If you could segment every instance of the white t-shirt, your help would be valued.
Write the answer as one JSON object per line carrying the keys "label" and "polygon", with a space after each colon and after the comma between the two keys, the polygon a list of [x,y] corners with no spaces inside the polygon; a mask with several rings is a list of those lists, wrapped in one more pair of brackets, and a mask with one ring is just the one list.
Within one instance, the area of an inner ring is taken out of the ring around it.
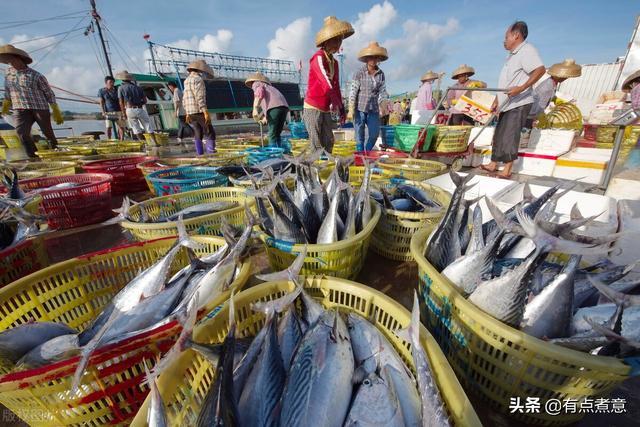
{"label": "white t-shirt", "polygon": [[[499,88],[509,88],[522,85],[527,82],[531,73],[536,69],[544,65],[535,47],[525,41],[509,53],[505,63],[501,71],[499,79]],[[534,102],[532,88],[530,87],[520,94],[511,98],[509,103],[501,111],[507,111],[525,105],[530,104]],[[498,93],[499,104],[502,105],[506,102],[508,97],[505,93]]]}

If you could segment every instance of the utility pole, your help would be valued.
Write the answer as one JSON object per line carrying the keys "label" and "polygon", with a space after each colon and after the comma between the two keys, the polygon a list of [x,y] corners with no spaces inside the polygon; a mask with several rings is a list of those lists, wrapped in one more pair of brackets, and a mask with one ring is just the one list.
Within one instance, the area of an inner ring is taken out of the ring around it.
{"label": "utility pole", "polygon": [[100,23],[101,18],[97,11],[96,6],[95,0],[89,0],[92,8],[91,14],[93,18],[97,28],[103,51],[105,58],[107,68],[110,75],[114,77],[114,75],[110,60],[107,50]]}

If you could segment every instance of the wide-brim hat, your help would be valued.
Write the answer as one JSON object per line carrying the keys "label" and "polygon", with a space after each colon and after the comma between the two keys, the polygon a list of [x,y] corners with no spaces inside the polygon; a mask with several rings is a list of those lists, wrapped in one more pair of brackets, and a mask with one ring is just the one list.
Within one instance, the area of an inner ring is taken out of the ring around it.
{"label": "wide-brim hat", "polygon": [[0,62],[7,62],[10,56],[18,56],[24,59],[25,64],[29,64],[33,62],[32,58],[29,55],[26,51],[17,48],[10,44],[0,46]]}
{"label": "wide-brim hat", "polygon": [[475,74],[475,72],[474,68],[465,64],[463,64],[453,71],[452,75],[452,79],[457,79],[459,75],[465,74],[469,74],[467,75],[471,76]]}
{"label": "wide-brim hat", "polygon": [[192,62],[186,67],[187,71],[192,71],[194,70],[203,72],[211,76],[212,77],[214,77],[214,71],[204,60],[200,59]]}
{"label": "wide-brim hat", "polygon": [[581,76],[581,71],[582,67],[575,63],[574,59],[565,59],[563,62],[554,64],[548,69],[548,74],[553,77],[560,78],[572,78]]}
{"label": "wide-brim hat", "polygon": [[368,46],[362,49],[358,54],[358,59],[363,62],[366,62],[366,57],[379,57],[383,61],[388,59],[388,53],[386,48],[380,46],[377,41],[371,41]]}
{"label": "wide-brim hat", "polygon": [[319,47],[328,40],[338,37],[345,39],[355,33],[355,31],[350,23],[346,21],[342,21],[333,16],[329,16],[324,19],[323,25],[316,35],[315,40],[316,46]]}
{"label": "wide-brim hat", "polygon": [[420,81],[423,82],[435,80],[439,78],[440,76],[439,74],[432,71],[433,70],[428,70],[420,79]]}
{"label": "wide-brim hat", "polygon": [[124,70],[117,73],[116,72],[115,78],[124,81],[130,81],[134,80],[133,76],[126,70]]}
{"label": "wide-brim hat", "polygon": [[627,77],[624,82],[622,86],[622,90],[629,90],[631,89],[631,85],[632,83],[640,78],[640,70],[638,70]]}
{"label": "wide-brim hat", "polygon": [[253,82],[258,81],[263,82],[268,84],[272,84],[268,78],[258,71],[249,76],[245,81],[245,85],[250,88],[251,88]]}

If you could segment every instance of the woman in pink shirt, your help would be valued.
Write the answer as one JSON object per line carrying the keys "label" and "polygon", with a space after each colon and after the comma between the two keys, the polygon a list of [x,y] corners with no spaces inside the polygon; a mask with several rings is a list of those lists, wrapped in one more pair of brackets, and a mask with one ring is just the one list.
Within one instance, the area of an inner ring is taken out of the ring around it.
{"label": "woman in pink shirt", "polygon": [[627,77],[624,82],[622,86],[622,90],[626,91],[630,91],[630,96],[631,100],[632,108],[636,109],[640,109],[640,69]]}
{"label": "woman in pink shirt", "polygon": [[430,70],[422,76],[421,79],[422,84],[419,89],[417,94],[416,107],[417,110],[434,110],[436,106],[435,101],[433,98],[433,93],[432,82],[439,78],[439,75]]}
{"label": "woman in pink shirt", "polygon": [[281,133],[283,129],[289,109],[288,104],[283,94],[270,83],[269,79],[260,72],[256,72],[248,77],[244,84],[253,90],[254,96],[253,110],[252,115],[255,120],[268,125],[268,131],[269,145],[279,147],[281,147]]}

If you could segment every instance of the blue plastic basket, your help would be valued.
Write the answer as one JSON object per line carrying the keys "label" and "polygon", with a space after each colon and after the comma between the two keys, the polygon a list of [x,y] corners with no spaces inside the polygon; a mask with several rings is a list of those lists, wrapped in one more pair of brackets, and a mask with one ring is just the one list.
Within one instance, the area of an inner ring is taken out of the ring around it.
{"label": "blue plastic basket", "polygon": [[227,177],[216,172],[216,168],[208,167],[183,166],[181,167],[160,170],[153,172],[147,176],[148,181],[152,184],[158,196],[168,195],[207,188],[225,186],[229,183]]}
{"label": "blue plastic basket", "polygon": [[284,154],[285,150],[283,148],[275,147],[267,146],[269,147],[261,147],[251,148],[244,151],[247,153],[247,160],[246,160],[249,165],[254,165],[259,163],[265,160],[275,158],[282,158]]}
{"label": "blue plastic basket", "polygon": [[380,134],[381,138],[383,144],[390,147],[394,146],[395,130],[395,126],[381,126],[380,130]]}
{"label": "blue plastic basket", "polygon": [[290,122],[289,125],[290,132],[293,139],[307,139],[308,137],[308,133],[303,122]]}

